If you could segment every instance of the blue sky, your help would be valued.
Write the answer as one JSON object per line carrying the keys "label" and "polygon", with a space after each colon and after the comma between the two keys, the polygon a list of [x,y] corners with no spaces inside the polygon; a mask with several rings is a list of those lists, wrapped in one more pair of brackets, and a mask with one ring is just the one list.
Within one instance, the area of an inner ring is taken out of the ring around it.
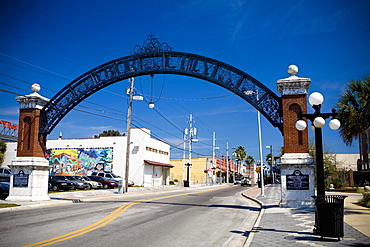
{"label": "blue sky", "polygon": [[[42,86],[41,95],[50,98],[71,81],[86,72],[108,61],[129,55],[135,45],[141,45],[149,34],[153,34],[161,42],[166,42],[176,51],[198,54],[218,60],[236,67],[254,77],[280,96],[276,88],[276,80],[288,77],[287,68],[290,64],[296,64],[299,68],[298,76],[311,78],[312,82],[308,93],[319,91],[325,96],[322,112],[328,112],[333,108],[344,85],[352,79],[360,79],[370,73],[370,0],[286,1],[233,1],[209,0],[177,1],[116,1],[112,0],[98,1],[70,1],[22,0],[8,1],[0,0],[0,89],[23,95],[30,93],[30,85],[36,81]],[[183,129],[187,127],[190,113],[194,115],[194,125],[198,130],[198,142],[193,145],[194,155],[212,155],[212,132],[216,132],[217,155],[226,154],[226,142],[229,142],[229,155],[236,146],[244,146],[249,154],[258,160],[257,112],[251,105],[229,91],[209,82],[178,75],[155,75],[152,83],[150,76],[135,78],[135,87],[149,102],[152,97],[160,114],[152,109],[144,102],[133,102],[133,126],[150,128],[153,136],[169,143],[175,147],[171,149],[171,158],[180,159],[183,155],[182,147]],[[127,99],[125,91],[129,84],[124,80],[97,92],[79,105],[78,109],[106,116],[102,117],[73,110],[65,117],[47,138],[54,139],[62,132],[64,138],[88,138],[105,130],[126,131]],[[16,95],[0,91],[0,120],[18,123],[18,104],[15,100]],[[264,146],[273,145],[275,156],[283,144],[282,135],[266,119],[262,118],[263,157],[270,151]],[[358,153],[358,143],[349,148],[343,144],[338,133],[325,126],[323,132],[325,145],[334,153]]]}

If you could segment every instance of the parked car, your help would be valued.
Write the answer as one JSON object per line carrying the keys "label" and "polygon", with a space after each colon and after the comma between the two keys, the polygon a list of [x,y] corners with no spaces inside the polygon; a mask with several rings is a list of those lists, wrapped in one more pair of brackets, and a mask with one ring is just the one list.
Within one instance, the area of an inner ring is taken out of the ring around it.
{"label": "parked car", "polygon": [[88,178],[92,179],[94,181],[100,182],[103,186],[104,189],[113,188],[119,187],[118,186],[118,182],[110,180],[106,178],[97,176],[88,176]]}
{"label": "parked car", "polygon": [[[122,183],[124,182],[122,177],[117,175],[112,172],[102,171],[98,171],[100,172],[92,172],[91,176],[97,176],[106,178],[113,181],[116,181],[117,183],[122,182]],[[129,181],[128,184],[129,186],[133,186],[135,183],[133,181]]]}
{"label": "parked car", "polygon": [[241,186],[251,186],[252,184],[250,179],[249,178],[245,178],[241,180]]}
{"label": "parked car", "polygon": [[234,184],[234,185],[239,184],[243,183],[242,182],[242,180],[240,179],[235,179]]}
{"label": "parked car", "polygon": [[75,185],[72,183],[65,180],[61,180],[57,177],[53,176],[49,176],[49,189],[55,191],[64,191],[73,190],[75,189]]}
{"label": "parked car", "polygon": [[0,196],[1,198],[5,198],[9,196],[10,181],[10,177],[6,178],[1,179],[0,184]]}
{"label": "parked car", "polygon": [[53,177],[57,177],[59,180],[63,180],[69,182],[73,184],[75,188],[73,189],[87,189],[89,186],[89,184],[83,181],[73,179],[73,176],[58,175],[54,175]]}
{"label": "parked car", "polygon": [[90,187],[91,190],[91,188],[95,189],[99,189],[103,188],[103,186],[101,182],[94,181],[88,177],[86,176],[75,176],[77,180],[85,181],[85,182],[89,183]]}
{"label": "parked car", "polygon": [[97,176],[106,178],[110,180],[117,181],[117,182],[120,181],[124,180],[122,178],[122,177],[117,175],[112,172],[102,171],[95,171],[97,172],[93,172],[92,171],[91,176]]}
{"label": "parked car", "polygon": [[0,168],[0,178],[6,178],[11,176],[11,169],[7,168]]}

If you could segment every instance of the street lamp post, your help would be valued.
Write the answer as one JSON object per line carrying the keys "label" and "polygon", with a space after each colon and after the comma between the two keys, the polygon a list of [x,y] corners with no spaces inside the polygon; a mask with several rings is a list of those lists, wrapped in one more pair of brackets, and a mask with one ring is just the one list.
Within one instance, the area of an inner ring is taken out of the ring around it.
{"label": "street lamp post", "polygon": [[185,164],[185,167],[187,167],[187,179],[185,183],[184,181],[184,187],[189,187],[190,185],[190,168],[192,165],[192,164],[188,162],[188,163]]}
{"label": "street lamp post", "polygon": [[309,97],[309,101],[315,111],[313,114],[304,114],[301,112],[298,113],[299,120],[296,123],[296,128],[301,131],[307,127],[307,123],[302,118],[309,119],[312,123],[315,129],[315,140],[317,177],[317,196],[325,196],[324,170],[323,157],[322,132],[322,128],[325,124],[325,119],[332,117],[329,126],[331,129],[336,130],[340,128],[340,123],[338,119],[336,119],[337,114],[334,108],[331,113],[321,113],[320,109],[324,99],[323,95],[317,92],[313,92]]}
{"label": "street lamp post", "polygon": [[[265,196],[264,191],[264,176],[263,161],[262,146],[261,127],[260,116],[260,112],[261,111],[257,110],[258,129],[259,143],[259,149],[261,165],[260,168],[260,180],[261,192],[261,196]],[[258,104],[259,97],[259,93],[257,88],[254,92],[254,90],[250,90],[244,91],[244,94],[248,96],[250,96],[254,94],[256,94],[256,100]]]}
{"label": "street lamp post", "polygon": [[267,146],[265,147],[270,149],[270,157],[271,161],[270,165],[270,169],[271,183],[274,184],[274,177],[273,166],[274,162],[273,151],[273,146],[271,145],[269,146]]}
{"label": "street lamp post", "polygon": [[[325,184],[323,156],[322,133],[322,128],[325,124],[325,119],[332,117],[331,121],[329,123],[329,127],[334,130],[339,129],[340,123],[338,119],[336,119],[337,114],[334,108],[331,113],[321,113],[321,106],[324,100],[323,95],[317,92],[313,92],[309,97],[309,102],[312,106],[315,111],[313,114],[304,114],[300,111],[298,114],[299,119],[296,123],[296,128],[300,131],[304,130],[307,126],[307,122],[302,119],[303,118],[309,119],[312,123],[315,131],[316,167],[317,193],[316,200],[316,204],[315,225],[314,232],[321,235],[321,227],[323,226],[327,227],[324,223],[324,219],[320,219],[324,213],[327,213],[323,209],[319,209],[319,205],[325,203]],[[320,213],[320,210],[324,211]],[[331,204],[327,204],[327,206]]]}

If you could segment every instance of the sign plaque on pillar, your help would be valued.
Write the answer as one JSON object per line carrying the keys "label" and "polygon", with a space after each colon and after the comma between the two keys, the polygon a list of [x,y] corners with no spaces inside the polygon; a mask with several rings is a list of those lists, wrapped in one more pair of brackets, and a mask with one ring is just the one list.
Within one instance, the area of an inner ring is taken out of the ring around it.
{"label": "sign plaque on pillar", "polygon": [[22,169],[17,172],[19,173],[13,174],[13,187],[28,187],[29,174],[26,174]]}
{"label": "sign plaque on pillar", "polygon": [[288,175],[286,177],[286,186],[287,190],[309,190],[309,175],[305,174],[302,174],[300,170],[296,170],[292,173],[294,174]]}

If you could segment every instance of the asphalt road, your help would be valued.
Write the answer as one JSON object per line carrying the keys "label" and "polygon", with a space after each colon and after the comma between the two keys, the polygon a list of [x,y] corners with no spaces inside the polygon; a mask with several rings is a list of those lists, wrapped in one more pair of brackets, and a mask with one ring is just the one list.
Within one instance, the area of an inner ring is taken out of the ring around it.
{"label": "asphalt road", "polygon": [[212,190],[212,188],[192,190],[190,193],[182,192],[136,197],[125,196],[118,200],[101,200],[70,204],[19,211],[0,213],[0,246],[90,246],[178,246],[232,246],[236,238],[244,233],[245,226],[255,221],[250,216],[258,210],[251,202],[238,194],[248,188],[237,186]]}

